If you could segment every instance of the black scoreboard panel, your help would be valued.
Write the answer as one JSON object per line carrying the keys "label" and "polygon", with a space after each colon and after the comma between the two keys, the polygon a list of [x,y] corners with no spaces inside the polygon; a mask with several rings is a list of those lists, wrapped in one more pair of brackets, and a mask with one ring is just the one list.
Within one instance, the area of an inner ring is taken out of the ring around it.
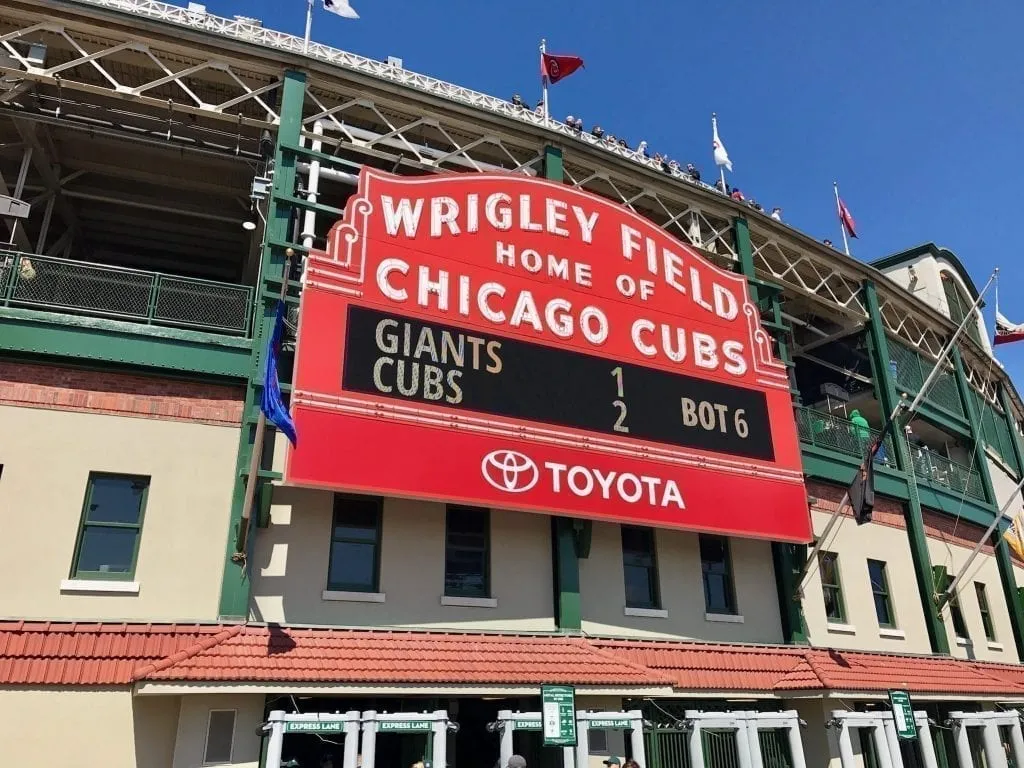
{"label": "black scoreboard panel", "polygon": [[632,438],[756,459],[775,459],[766,398],[763,392],[590,355],[352,305],[349,305],[342,387],[349,391],[601,433],[613,437]]}

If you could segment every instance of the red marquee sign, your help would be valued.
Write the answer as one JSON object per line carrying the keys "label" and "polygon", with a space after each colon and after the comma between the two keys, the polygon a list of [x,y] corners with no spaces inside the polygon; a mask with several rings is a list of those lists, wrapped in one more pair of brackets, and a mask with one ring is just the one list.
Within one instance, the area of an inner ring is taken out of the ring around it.
{"label": "red marquee sign", "polygon": [[551,181],[500,173],[401,177],[365,168],[343,219],[330,230],[326,251],[310,254],[302,298],[292,403],[300,444],[288,454],[286,482],[303,486],[448,501],[799,542],[811,540],[810,520],[786,369],[776,360],[742,276],[719,269],[657,226],[608,200]]}

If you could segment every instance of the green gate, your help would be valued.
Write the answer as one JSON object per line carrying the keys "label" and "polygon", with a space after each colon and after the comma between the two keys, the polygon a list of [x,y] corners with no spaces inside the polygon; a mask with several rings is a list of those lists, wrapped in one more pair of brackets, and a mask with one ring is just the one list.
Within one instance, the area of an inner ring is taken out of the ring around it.
{"label": "green gate", "polygon": [[[690,768],[689,733],[670,726],[660,725],[650,725],[644,732],[648,768]],[[733,730],[704,730],[702,734],[702,747],[707,768],[739,768],[739,757],[737,751],[737,732]],[[784,730],[767,729],[757,731],[763,768],[792,768],[792,760],[787,735]]]}

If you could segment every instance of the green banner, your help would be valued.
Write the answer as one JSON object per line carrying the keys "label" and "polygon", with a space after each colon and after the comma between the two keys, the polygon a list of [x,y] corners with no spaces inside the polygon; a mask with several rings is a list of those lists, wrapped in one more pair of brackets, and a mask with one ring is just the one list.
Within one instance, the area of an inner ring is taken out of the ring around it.
{"label": "green banner", "polygon": [[557,686],[549,685],[541,687],[542,703],[542,726],[544,742],[544,746],[576,746],[576,729],[575,690],[572,686]]}
{"label": "green banner", "polygon": [[607,719],[603,720],[591,720],[587,723],[588,729],[620,729],[631,728],[633,722],[628,719]]}
{"label": "green banner", "polygon": [[284,733],[338,733],[343,732],[345,723],[342,721],[286,721],[284,725]]}
{"label": "green banner", "polygon": [[432,722],[427,720],[377,720],[377,732],[429,732],[432,728]]}
{"label": "green banner", "polygon": [[894,690],[888,692],[896,731],[898,738],[906,740],[912,740],[917,738],[918,734],[910,697],[908,691]]}

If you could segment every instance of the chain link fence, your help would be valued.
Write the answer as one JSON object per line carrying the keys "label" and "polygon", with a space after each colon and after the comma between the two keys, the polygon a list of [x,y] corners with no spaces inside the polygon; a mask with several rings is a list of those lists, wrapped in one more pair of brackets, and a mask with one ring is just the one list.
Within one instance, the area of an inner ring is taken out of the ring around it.
{"label": "chain link fence", "polygon": [[[899,393],[917,394],[934,368],[934,363],[920,356],[916,351],[889,337],[888,344],[890,355],[890,367]],[[929,403],[961,417],[965,417],[954,374],[949,370],[943,370],[936,379],[925,399]]]}
{"label": "chain link fence", "polygon": [[[879,430],[855,424],[848,419],[836,415],[807,408],[801,407],[796,409],[798,432],[802,442],[848,455],[861,460],[880,434]],[[887,435],[879,452],[876,456],[876,463],[895,466],[895,455],[892,442],[892,435]]]}
{"label": "chain link fence", "polygon": [[40,307],[90,315],[142,321],[146,323],[191,328],[243,336],[248,333],[252,302],[252,287],[161,274],[153,272],[39,256],[0,252],[0,305],[9,306]]}

